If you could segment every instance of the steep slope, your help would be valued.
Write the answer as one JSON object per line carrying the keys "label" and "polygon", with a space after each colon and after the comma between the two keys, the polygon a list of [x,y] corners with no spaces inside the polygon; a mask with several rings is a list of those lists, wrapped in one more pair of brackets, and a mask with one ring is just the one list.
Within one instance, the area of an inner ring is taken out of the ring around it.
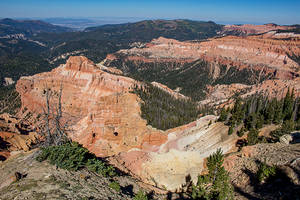
{"label": "steep slope", "polygon": [[[190,174],[195,181],[198,174],[204,170],[202,166],[203,159],[218,148],[222,148],[225,153],[231,151],[235,146],[236,136],[226,134],[229,128],[220,123],[214,123],[216,116],[207,116],[189,124],[164,131],[151,128],[140,115],[140,99],[134,94],[129,92],[135,83],[133,79],[122,76],[113,75],[102,71],[94,64],[84,57],[70,57],[67,63],[49,72],[44,73],[29,77],[22,77],[18,82],[16,87],[21,96],[22,106],[20,116],[30,113],[33,117],[42,113],[45,106],[45,89],[50,88],[53,94],[57,94],[62,84],[62,100],[63,116],[70,126],[68,136],[82,144],[92,152],[101,157],[113,156],[110,161],[119,166],[125,166],[125,170],[131,173],[145,182],[175,191],[185,183],[185,176]],[[54,95],[51,101],[54,108],[58,95]],[[176,163],[160,157],[165,157],[171,159],[176,158]],[[170,173],[171,179],[166,179],[165,173]],[[185,164],[190,161],[190,165]]]}
{"label": "steep slope", "polygon": [[122,190],[118,192],[109,187],[110,182],[109,178],[103,176],[84,169],[77,171],[69,171],[58,168],[46,162],[37,162],[35,159],[39,151],[37,149],[32,151],[23,153],[22,151],[11,157],[6,161],[0,164],[0,198],[4,200],[17,199],[15,200],[32,199],[114,199],[123,200],[132,199],[133,194],[137,192],[140,188],[137,181],[128,176],[117,177],[116,180],[120,183]]}
{"label": "steep slope", "polygon": [[[235,199],[239,199],[243,200],[250,199],[296,199],[300,196],[299,174],[300,164],[299,153],[300,143],[292,144],[282,144],[284,143],[268,144],[264,143],[253,146],[244,147],[241,152],[232,154],[225,159],[225,166],[229,172],[231,177],[232,183],[235,188]],[[265,162],[268,166],[277,166],[277,171],[275,177],[271,177],[270,179],[260,183],[257,176],[260,164]]]}

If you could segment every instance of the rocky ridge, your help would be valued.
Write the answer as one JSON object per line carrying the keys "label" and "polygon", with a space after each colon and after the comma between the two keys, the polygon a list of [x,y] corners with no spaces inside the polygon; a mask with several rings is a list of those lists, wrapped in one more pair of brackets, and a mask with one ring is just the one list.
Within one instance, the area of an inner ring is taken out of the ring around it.
{"label": "rocky ridge", "polygon": [[[114,55],[108,55],[107,59],[107,63],[111,60],[120,58],[128,60],[144,62],[175,62],[182,63],[192,62],[199,59],[224,65],[236,67],[240,70],[244,68],[250,68],[261,71],[263,73],[276,73],[276,78],[290,79],[298,75],[295,71],[298,69],[299,65],[288,56],[291,55],[300,56],[300,37],[293,40],[276,40],[265,38],[262,36],[249,36],[244,38],[233,36],[228,36],[221,38],[211,39],[207,41],[197,43],[193,42],[181,42],[173,39],[169,39],[160,37],[147,44],[145,48],[134,48],[125,50],[121,50]],[[216,69],[214,70],[215,76],[220,76],[220,70]]]}
{"label": "rocky ridge", "polygon": [[232,34],[232,33],[236,35],[246,36],[247,35],[260,34],[276,30],[289,30],[294,28],[291,26],[282,26],[271,23],[268,24],[260,25],[247,24],[239,25],[228,25],[224,26],[222,33],[225,34]]}

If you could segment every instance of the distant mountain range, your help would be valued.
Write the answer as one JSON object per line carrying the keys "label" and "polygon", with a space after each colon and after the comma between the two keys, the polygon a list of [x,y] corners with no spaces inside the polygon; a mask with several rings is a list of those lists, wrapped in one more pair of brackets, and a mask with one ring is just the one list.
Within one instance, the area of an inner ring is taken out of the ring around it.
{"label": "distant mountain range", "polygon": [[15,20],[7,18],[0,20],[0,36],[2,36],[14,34],[23,34],[27,36],[39,33],[45,32],[58,33],[72,31],[72,29],[70,28],[58,26],[42,21],[36,20]]}
{"label": "distant mountain range", "polygon": [[[64,62],[70,55],[83,55],[97,63],[106,58],[107,54],[114,53],[121,49],[127,49],[135,45],[148,42],[155,38],[162,37],[183,41],[190,40],[204,40],[214,37],[221,37],[225,35],[235,35],[252,33],[252,26],[248,32],[249,27],[237,26],[232,27],[226,31],[225,25],[217,24],[211,21],[206,22],[202,21],[184,20],[147,20],[131,23],[103,25],[87,28],[82,31],[77,31],[71,28],[59,26],[48,23],[63,24],[76,26],[76,22],[79,26],[93,24],[93,20],[67,19],[56,18],[47,20],[48,22],[37,20],[24,20],[0,19],[0,88],[5,77],[10,77],[15,81],[24,75],[32,75],[40,72],[49,70],[59,64]],[[133,18],[128,20],[137,20]],[[117,21],[118,19],[112,19]]]}
{"label": "distant mountain range", "polygon": [[88,27],[92,27],[99,26],[107,24],[117,24],[141,21],[143,19],[137,18],[126,18],[116,17],[110,18],[104,17],[98,18],[52,18],[40,19],[43,21],[56,25],[67,27],[71,28],[75,30],[83,30]]}

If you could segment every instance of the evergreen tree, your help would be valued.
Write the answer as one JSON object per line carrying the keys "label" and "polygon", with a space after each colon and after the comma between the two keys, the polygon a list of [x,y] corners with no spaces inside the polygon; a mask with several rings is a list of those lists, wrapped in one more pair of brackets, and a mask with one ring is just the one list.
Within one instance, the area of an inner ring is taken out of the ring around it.
{"label": "evergreen tree", "polygon": [[282,108],[283,104],[282,101],[277,101],[279,100],[275,99],[274,112],[275,113],[273,121],[276,124],[280,124],[282,122],[283,116],[283,106]]}
{"label": "evergreen tree", "polygon": [[213,199],[220,200],[228,200],[233,199],[233,189],[230,183],[230,179],[228,173],[222,165],[223,165],[224,160],[224,156],[220,148],[214,154],[210,155],[208,159],[207,160],[207,166],[209,173],[206,175],[199,176],[198,179],[197,185],[193,185],[192,188],[192,193],[191,195],[193,199],[205,199],[209,200]]}
{"label": "evergreen tree", "polygon": [[233,132],[233,126],[231,125],[228,130],[228,135],[231,135]]}
{"label": "evergreen tree", "polygon": [[245,131],[246,131],[244,127],[242,127],[237,133],[238,136],[241,137],[244,135]]}
{"label": "evergreen tree", "polygon": [[228,113],[226,109],[223,107],[221,110],[219,119],[217,120],[220,121],[222,122],[227,120]]}
{"label": "evergreen tree", "polygon": [[239,125],[242,121],[244,118],[244,114],[242,104],[242,99],[239,97],[238,97],[235,102],[235,104],[232,110],[232,120],[236,123],[234,124]]}
{"label": "evergreen tree", "polygon": [[262,114],[258,114],[257,116],[256,123],[256,128],[259,129],[263,127],[264,122],[264,118]]}
{"label": "evergreen tree", "polygon": [[258,130],[254,129],[251,129],[248,134],[247,136],[247,140],[249,145],[254,145],[258,143],[259,141],[258,132],[259,134]]}
{"label": "evergreen tree", "polygon": [[275,99],[272,99],[271,101],[267,103],[267,106],[265,110],[264,111],[264,117],[266,124],[271,124],[273,121],[275,114]]}
{"label": "evergreen tree", "polygon": [[245,119],[244,124],[246,129],[249,130],[256,127],[257,121],[257,117],[255,113],[252,113]]}
{"label": "evergreen tree", "polygon": [[286,120],[288,121],[284,121],[282,125],[282,128],[281,129],[283,134],[290,134],[294,129],[295,131],[295,124],[293,120]]}
{"label": "evergreen tree", "polygon": [[291,95],[289,90],[289,88],[283,102],[283,119],[286,120],[290,120],[292,117],[294,102],[294,93],[293,89]]}
{"label": "evergreen tree", "polygon": [[208,112],[209,108],[200,109],[196,102],[188,99],[188,100],[173,97],[172,95],[156,87],[149,83],[147,83],[142,86],[135,85],[132,92],[136,94],[140,97],[142,101],[141,106],[141,114],[142,118],[146,119],[148,124],[154,127],[159,129],[164,130],[182,125],[188,123],[197,119],[200,113],[204,114]]}

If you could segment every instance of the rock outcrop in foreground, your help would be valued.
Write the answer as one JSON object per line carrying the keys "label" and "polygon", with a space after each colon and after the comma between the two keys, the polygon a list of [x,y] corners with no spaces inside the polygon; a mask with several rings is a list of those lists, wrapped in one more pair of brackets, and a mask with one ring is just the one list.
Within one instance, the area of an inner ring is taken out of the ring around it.
{"label": "rock outcrop in foreground", "polygon": [[[185,182],[185,176],[190,175],[195,182],[198,174],[203,171],[204,159],[218,148],[222,148],[225,154],[235,148],[236,136],[227,134],[228,128],[221,123],[215,123],[217,116],[207,116],[189,124],[165,131],[157,130],[146,124],[146,120],[142,119],[140,115],[140,99],[134,94],[129,92],[135,83],[133,79],[108,73],[101,70],[87,58],[79,56],[80,57],[70,57],[66,64],[58,67],[50,72],[43,73],[28,77],[22,77],[17,83],[16,87],[21,96],[22,110],[35,115],[42,114],[45,107],[45,89],[50,88],[53,94],[57,94],[62,85],[62,106],[64,121],[68,121],[70,130],[68,134],[72,139],[80,143],[98,156],[105,157],[110,157],[111,162],[147,183],[174,191],[180,188]],[[53,96],[53,105],[57,96]]]}
{"label": "rock outcrop in foreground", "polygon": [[0,117],[0,161],[6,160],[9,156],[10,156],[11,152],[21,150],[26,151],[30,150],[31,145],[36,143],[38,138],[38,137],[37,133],[33,131],[33,127],[31,127],[29,122],[25,119],[21,119],[13,117],[8,114],[1,114]]}

